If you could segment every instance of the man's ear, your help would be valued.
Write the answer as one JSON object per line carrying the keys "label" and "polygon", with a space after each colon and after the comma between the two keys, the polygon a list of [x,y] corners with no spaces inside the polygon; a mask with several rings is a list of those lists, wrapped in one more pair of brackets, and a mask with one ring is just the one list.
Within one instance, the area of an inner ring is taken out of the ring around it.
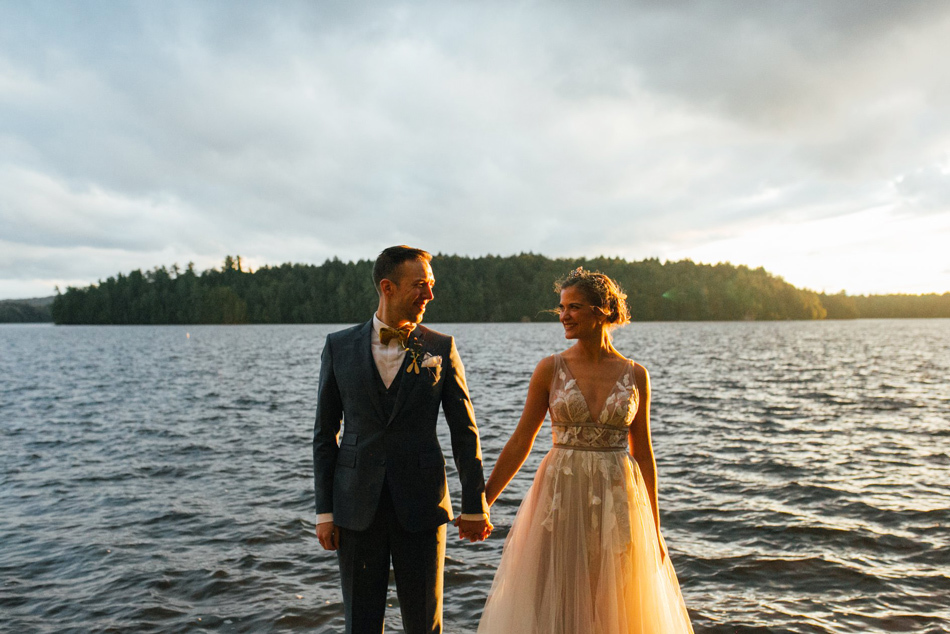
{"label": "man's ear", "polygon": [[395,289],[395,284],[391,280],[383,278],[380,282],[380,294],[384,296],[388,297],[392,294]]}

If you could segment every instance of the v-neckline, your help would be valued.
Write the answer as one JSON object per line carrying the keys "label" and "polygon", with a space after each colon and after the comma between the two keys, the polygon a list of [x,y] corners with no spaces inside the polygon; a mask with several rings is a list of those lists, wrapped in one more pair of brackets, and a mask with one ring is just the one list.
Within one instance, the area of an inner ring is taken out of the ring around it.
{"label": "v-neckline", "polygon": [[605,411],[608,402],[619,384],[627,372],[631,364],[628,360],[612,385],[604,400],[597,417],[595,418],[591,409],[589,401],[580,386],[577,380],[563,356],[559,353],[558,355],[562,364],[573,381],[578,392],[581,396],[592,423],[599,423],[601,417]]}

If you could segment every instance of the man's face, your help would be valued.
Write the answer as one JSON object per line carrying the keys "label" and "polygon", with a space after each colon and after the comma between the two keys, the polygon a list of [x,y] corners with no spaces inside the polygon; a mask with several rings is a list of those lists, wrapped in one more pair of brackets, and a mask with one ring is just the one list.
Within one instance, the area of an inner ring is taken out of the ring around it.
{"label": "man's face", "polygon": [[435,281],[429,262],[419,259],[414,259],[402,263],[394,273],[392,294],[389,299],[390,305],[390,314],[394,316],[400,321],[404,320],[413,323],[421,323],[426,305],[434,297],[433,292]]}

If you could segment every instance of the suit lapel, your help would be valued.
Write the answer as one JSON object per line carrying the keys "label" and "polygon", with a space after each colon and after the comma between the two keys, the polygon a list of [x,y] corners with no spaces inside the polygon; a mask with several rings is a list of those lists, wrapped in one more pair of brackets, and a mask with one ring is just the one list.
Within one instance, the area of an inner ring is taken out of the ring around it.
{"label": "suit lapel", "polygon": [[417,325],[410,335],[407,341],[407,351],[399,371],[402,375],[398,389],[395,403],[387,424],[391,423],[397,414],[404,405],[412,391],[418,382],[419,375],[412,371],[408,371],[412,358],[412,349],[419,349],[419,357],[418,361],[420,365],[424,354],[424,346],[425,340],[421,332],[421,326]]}
{"label": "suit lapel", "polygon": [[355,342],[357,365],[362,385],[370,387],[368,396],[380,420],[384,420],[384,410],[379,398],[379,392],[375,389],[376,377],[375,361],[372,355],[372,340],[373,322],[371,318],[359,331]]}

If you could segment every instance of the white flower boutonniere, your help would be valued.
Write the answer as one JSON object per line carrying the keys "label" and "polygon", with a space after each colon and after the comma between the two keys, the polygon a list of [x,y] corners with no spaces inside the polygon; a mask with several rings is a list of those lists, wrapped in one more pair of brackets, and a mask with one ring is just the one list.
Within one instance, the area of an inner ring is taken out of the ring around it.
{"label": "white flower boutonniere", "polygon": [[437,384],[440,379],[441,375],[442,357],[438,355],[432,355],[428,353],[425,353],[421,364],[423,368],[428,368],[432,374],[433,380],[433,384]]}

